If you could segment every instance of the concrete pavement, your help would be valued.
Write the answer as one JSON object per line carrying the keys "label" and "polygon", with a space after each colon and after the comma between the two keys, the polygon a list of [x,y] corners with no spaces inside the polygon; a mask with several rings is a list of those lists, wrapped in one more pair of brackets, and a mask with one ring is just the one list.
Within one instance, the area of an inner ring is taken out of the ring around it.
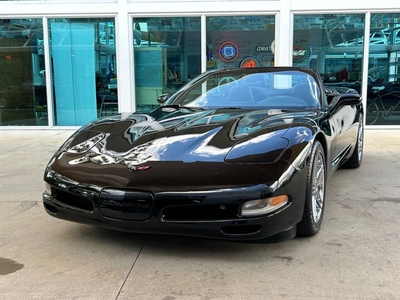
{"label": "concrete pavement", "polygon": [[181,237],[128,234],[67,222],[50,217],[44,212],[41,197],[44,186],[42,178],[44,168],[53,153],[73,131],[69,130],[21,130],[0,130],[0,299],[158,299],[162,300],[201,299],[400,299],[400,130],[367,130],[365,136],[364,162],[361,168],[353,170],[340,170],[331,178],[327,188],[327,200],[323,226],[319,234],[311,238],[299,238],[276,244],[237,243]]}

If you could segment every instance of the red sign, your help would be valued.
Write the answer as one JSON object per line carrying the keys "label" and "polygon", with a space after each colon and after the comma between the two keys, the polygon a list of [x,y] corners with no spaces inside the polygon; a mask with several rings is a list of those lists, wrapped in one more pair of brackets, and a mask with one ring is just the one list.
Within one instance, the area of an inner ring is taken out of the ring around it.
{"label": "red sign", "polygon": [[295,44],[293,48],[293,62],[300,62],[304,60],[307,55],[307,50],[304,45],[300,44]]}
{"label": "red sign", "polygon": [[240,66],[240,67],[245,68],[258,67],[260,65],[258,60],[254,57],[248,56],[241,61]]}

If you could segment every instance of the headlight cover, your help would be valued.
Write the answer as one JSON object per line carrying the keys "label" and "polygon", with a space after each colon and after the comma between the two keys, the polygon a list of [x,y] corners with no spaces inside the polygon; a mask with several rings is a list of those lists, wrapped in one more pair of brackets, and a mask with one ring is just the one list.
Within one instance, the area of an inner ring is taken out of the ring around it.
{"label": "headlight cover", "polygon": [[234,146],[225,157],[225,162],[230,163],[271,163],[276,161],[285,150],[289,143],[287,139],[281,137],[282,135],[282,131],[278,131],[276,132],[272,132],[258,136],[240,143]]}

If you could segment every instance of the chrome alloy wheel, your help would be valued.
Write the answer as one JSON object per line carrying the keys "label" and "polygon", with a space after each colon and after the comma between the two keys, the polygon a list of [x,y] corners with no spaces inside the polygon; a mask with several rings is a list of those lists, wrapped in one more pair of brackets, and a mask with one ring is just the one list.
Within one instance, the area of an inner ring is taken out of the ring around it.
{"label": "chrome alloy wheel", "polygon": [[306,189],[304,209],[302,220],[297,225],[297,236],[312,236],[318,233],[321,227],[324,213],[325,190],[326,176],[326,166],[324,149],[321,143],[317,139],[313,145],[307,165],[307,174]]}
{"label": "chrome alloy wheel", "polygon": [[311,207],[312,205],[312,216],[315,223],[317,223],[320,221],[323,210],[325,190],[325,164],[323,155],[319,151],[315,160],[314,161],[313,171],[312,196]]}
{"label": "chrome alloy wheel", "polygon": [[364,134],[363,130],[364,130],[362,123],[361,124],[359,127],[358,136],[358,149],[357,147],[358,155],[358,160],[361,162],[363,154],[363,140]]}

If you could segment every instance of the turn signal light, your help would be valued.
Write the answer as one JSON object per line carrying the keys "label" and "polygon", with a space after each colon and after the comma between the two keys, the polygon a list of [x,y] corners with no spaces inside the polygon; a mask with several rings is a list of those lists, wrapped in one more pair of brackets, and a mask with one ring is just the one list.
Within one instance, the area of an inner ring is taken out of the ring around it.
{"label": "turn signal light", "polygon": [[280,195],[278,196],[248,201],[243,204],[242,209],[242,215],[245,217],[253,217],[267,214],[272,212],[280,208],[286,204],[289,200],[287,195]]}
{"label": "turn signal light", "polygon": [[45,183],[45,192],[49,195],[53,194],[52,193],[51,191],[51,187],[46,181]]}

